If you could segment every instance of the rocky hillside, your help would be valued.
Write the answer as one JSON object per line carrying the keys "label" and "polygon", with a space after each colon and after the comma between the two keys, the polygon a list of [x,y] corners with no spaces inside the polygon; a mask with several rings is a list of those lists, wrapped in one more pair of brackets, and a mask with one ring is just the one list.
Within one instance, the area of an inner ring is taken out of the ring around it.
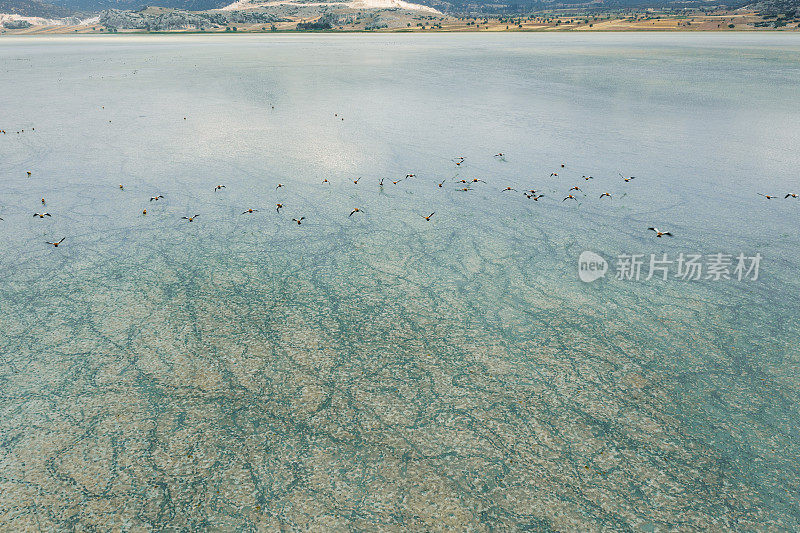
{"label": "rocky hillside", "polygon": [[780,28],[794,22],[800,22],[800,0],[766,0],[753,4],[749,6],[766,20],[756,25],[767,26]]}
{"label": "rocky hillside", "polygon": [[217,9],[230,4],[232,0],[51,0],[59,2],[73,9],[84,11],[97,11],[109,9],[124,10],[140,10],[149,6],[155,6],[180,9],[188,11],[199,11],[211,9]]}
{"label": "rocky hillside", "polygon": [[105,10],[100,15],[100,23],[113,31],[115,29],[141,29],[149,31],[166,31],[186,29],[195,30],[202,30],[234,24],[269,24],[283,20],[274,15],[261,12],[250,11],[208,12],[189,12],[180,10],[168,11],[160,13],[135,12],[116,10]]}

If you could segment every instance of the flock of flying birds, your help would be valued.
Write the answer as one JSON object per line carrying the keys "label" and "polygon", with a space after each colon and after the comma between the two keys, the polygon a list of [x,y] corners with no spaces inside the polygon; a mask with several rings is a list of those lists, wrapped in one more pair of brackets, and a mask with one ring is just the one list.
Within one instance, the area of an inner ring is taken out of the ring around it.
{"label": "flock of flying birds", "polygon": [[[486,183],[483,179],[474,178],[455,180],[457,191],[470,192],[477,183]],[[521,191],[525,197],[537,202],[546,195],[539,190],[530,189]],[[579,185],[570,188],[561,201],[565,202],[569,200],[578,201],[573,192],[584,192]],[[653,231],[656,237],[673,237],[672,231],[662,231],[655,227],[649,227],[647,231]],[[392,184],[396,185],[405,180],[415,178],[416,174],[408,174],[397,180],[390,180]],[[34,212],[33,216],[42,219],[53,216],[48,212]],[[462,155],[452,160],[458,168],[467,160]],[[301,226],[306,219],[305,215],[290,219],[294,223]],[[57,241],[44,241],[57,248],[65,241],[66,236]],[[636,176],[625,176],[619,172],[620,177],[626,184],[636,179]],[[191,223],[201,215],[195,214],[190,216],[182,216],[181,219]],[[149,198],[150,202],[156,202],[165,198],[161,193]],[[349,213],[349,217],[363,212],[363,208],[355,207]],[[249,208],[240,213],[244,215],[259,212],[259,209]],[[604,192],[599,195],[600,200],[606,198],[613,199],[611,192]],[[506,186],[500,192],[521,192],[510,186]],[[429,222],[436,213],[432,212],[428,215],[420,215],[424,220]],[[779,196],[757,193],[768,200],[779,198]],[[798,199],[800,195],[793,193],[787,193],[783,199],[793,198]],[[214,187],[214,192],[222,191],[227,186],[219,184]],[[505,154],[501,152],[493,157],[505,162]],[[284,207],[284,203],[276,203],[276,210],[279,214]],[[438,188],[443,188],[448,181],[446,178],[437,184]],[[584,181],[594,180],[593,176],[585,175],[581,176]],[[386,178],[381,178],[378,184],[383,189]],[[361,176],[351,181],[357,186],[361,180]],[[285,184],[277,183],[276,190],[283,188]],[[549,177],[559,177],[558,172],[552,172]],[[331,184],[327,178],[322,180],[322,184]],[[42,206],[46,206],[46,200],[42,197],[41,202]],[[32,172],[27,170],[27,176],[31,178]],[[147,209],[143,209],[142,215],[147,215]],[[119,189],[124,191],[124,185],[120,184]],[[0,134],[6,134],[6,130],[0,130]],[[561,164],[561,169],[565,168],[565,164]],[[16,133],[25,132],[21,130]]]}

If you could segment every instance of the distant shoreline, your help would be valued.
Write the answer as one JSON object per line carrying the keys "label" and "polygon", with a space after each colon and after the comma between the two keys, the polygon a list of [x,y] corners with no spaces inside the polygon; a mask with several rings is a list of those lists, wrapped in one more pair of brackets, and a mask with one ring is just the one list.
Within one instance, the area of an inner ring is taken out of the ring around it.
{"label": "distant shoreline", "polygon": [[302,30],[254,31],[221,32],[217,31],[155,31],[151,32],[143,31],[131,31],[111,33],[107,32],[61,32],[57,31],[14,33],[0,33],[0,38],[22,37],[35,38],[58,36],[94,37],[159,36],[233,36],[278,35],[282,36],[293,35],[377,35],[404,34],[408,35],[501,34],[559,34],[604,33],[608,34],[619,33],[683,33],[745,34],[762,33],[777,34],[784,33],[793,34],[800,33],[800,28],[783,28],[779,29],[765,28],[756,29],[710,30],[658,29],[620,29],[616,30],[602,29],[581,31],[571,30],[477,30],[465,31],[451,30],[429,31],[379,30],[344,30],[336,31]]}
{"label": "distant shoreline", "polygon": [[39,19],[0,14],[0,36],[83,35],[159,35],[186,34],[190,35],[277,34],[378,34],[537,33],[601,32],[608,33],[637,32],[717,32],[800,32],[800,19],[781,19],[765,14],[741,10],[709,12],[664,12],[642,11],[598,13],[542,13],[498,16],[452,15],[395,9],[360,9],[344,8],[334,13],[320,13],[312,4],[303,13],[287,12],[279,9],[230,11],[218,10],[194,12],[151,7],[138,12],[110,10],[85,19]]}

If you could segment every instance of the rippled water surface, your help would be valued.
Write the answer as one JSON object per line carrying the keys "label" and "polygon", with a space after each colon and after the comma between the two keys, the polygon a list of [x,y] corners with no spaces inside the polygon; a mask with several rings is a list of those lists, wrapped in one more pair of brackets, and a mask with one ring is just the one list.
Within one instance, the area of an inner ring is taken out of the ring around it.
{"label": "rippled water surface", "polygon": [[[164,36],[0,39],[0,248],[0,530],[277,529],[356,530],[522,529],[541,530],[798,529],[800,522],[798,225],[800,181],[800,36],[785,34],[516,34],[512,35]],[[677,259],[679,253],[763,255],[758,280],[646,280],[650,253]],[[578,255],[587,249],[610,262],[607,277],[588,284],[578,280]],[[624,253],[645,255],[641,280],[614,279],[616,257]],[[537,202],[522,195],[527,188],[546,194]],[[649,226],[671,231],[675,237],[657,238]]]}

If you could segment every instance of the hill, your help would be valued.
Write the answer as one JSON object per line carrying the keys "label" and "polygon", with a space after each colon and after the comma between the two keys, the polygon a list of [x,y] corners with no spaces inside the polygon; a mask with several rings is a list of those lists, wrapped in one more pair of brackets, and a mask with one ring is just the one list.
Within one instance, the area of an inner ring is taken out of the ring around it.
{"label": "hill", "polygon": [[67,17],[74,14],[74,10],[64,5],[56,5],[43,2],[36,0],[0,0],[0,13],[16,14],[28,17],[39,17],[53,19]]}
{"label": "hill", "polygon": [[[500,0],[413,0],[417,3],[433,7],[445,13],[453,15],[472,13],[504,15],[549,11],[576,13],[592,13],[615,12],[631,9],[681,10],[686,9],[714,9],[718,8],[737,9],[745,7],[769,18],[767,25],[779,27],[800,17],[800,0],[765,0],[755,3],[745,0],[508,0],[504,2]],[[0,13],[10,13],[29,17],[58,18],[79,14],[94,14],[104,11],[139,11],[149,6],[155,6],[193,12],[217,9],[230,5],[234,0],[50,0],[54,3],[47,3],[40,0],[0,0]]]}

